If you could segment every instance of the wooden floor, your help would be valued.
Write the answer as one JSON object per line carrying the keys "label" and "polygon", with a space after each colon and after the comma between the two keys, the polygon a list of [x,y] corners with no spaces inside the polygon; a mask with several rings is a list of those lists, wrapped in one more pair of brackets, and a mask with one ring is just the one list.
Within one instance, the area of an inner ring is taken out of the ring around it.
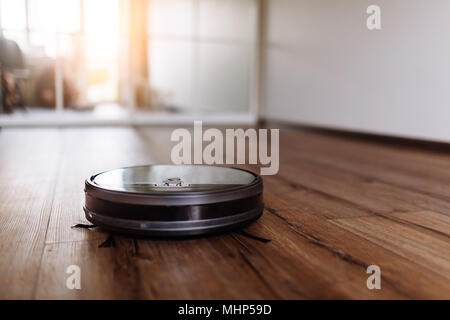
{"label": "wooden floor", "polygon": [[[112,236],[103,230],[71,228],[74,224],[86,222],[82,208],[84,179],[97,171],[116,167],[151,163],[168,162],[172,144],[169,139],[172,129],[164,128],[139,129],[127,128],[69,128],[65,129],[3,129],[0,135],[0,298],[41,299],[183,299],[188,298],[223,299],[309,299],[313,298],[368,299],[450,298],[450,152],[310,130],[280,129],[280,170],[278,176],[264,176],[266,210],[260,220],[246,228],[247,233],[272,240],[265,243],[237,233],[183,240],[136,239],[117,235]],[[77,264],[81,269],[81,290],[66,289],[66,267]],[[381,268],[381,290],[368,290],[366,268],[373,263]],[[107,245],[100,246],[109,237]]]}

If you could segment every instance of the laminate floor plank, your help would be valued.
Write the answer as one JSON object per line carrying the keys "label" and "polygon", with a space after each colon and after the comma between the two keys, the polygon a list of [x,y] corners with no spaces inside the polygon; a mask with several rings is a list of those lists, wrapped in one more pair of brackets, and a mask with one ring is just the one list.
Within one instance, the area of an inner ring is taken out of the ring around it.
{"label": "laminate floor plank", "polygon": [[[264,199],[266,208],[262,218],[244,229],[248,234],[272,240],[264,243],[237,232],[198,238],[177,239],[137,238],[110,233],[98,228],[88,229],[70,228],[77,223],[87,223],[82,209],[84,180],[92,173],[116,167],[156,163],[170,163],[171,148],[177,143],[169,141],[173,128],[121,128],[9,129],[0,131],[0,265],[0,298],[78,299],[274,299],[343,298],[392,299],[450,298],[450,200],[450,169],[449,152],[307,130],[280,129],[280,170],[276,176],[264,176]],[[382,274],[382,290],[370,290],[366,287],[367,267],[373,264],[380,266]],[[66,268],[71,265],[79,265],[81,272],[81,290],[68,290]],[[236,165],[259,174],[261,165]]]}
{"label": "laminate floor plank", "polygon": [[420,265],[445,277],[450,281],[450,242],[420,231],[402,224],[396,223],[381,217],[361,217],[361,218],[329,220],[333,223],[374,243],[414,262],[415,264]]}
{"label": "laminate floor plank", "polygon": [[311,138],[312,143],[303,143],[296,148],[294,136],[299,133],[288,131],[284,132],[285,136],[283,140],[284,148],[292,150],[288,160],[293,162],[307,159],[316,163],[335,167],[339,169],[349,171],[374,180],[432,196],[448,201],[450,200],[450,190],[448,186],[450,182],[450,154],[442,153],[419,151],[415,148],[399,148],[389,144],[371,143],[366,141],[346,139],[318,134],[305,133],[305,139]]}
{"label": "laminate floor plank", "polygon": [[0,299],[32,299],[36,286],[36,282],[40,267],[40,262],[44,247],[44,242],[49,221],[53,200],[54,185],[59,167],[60,151],[60,139],[58,130],[17,130],[0,131],[0,257]]}
{"label": "laminate floor plank", "polygon": [[[316,245],[335,254],[335,256],[351,264],[359,265],[364,272],[368,266],[374,264],[381,267],[383,283],[387,282],[391,284],[395,290],[405,298],[435,298],[450,297],[450,285],[446,276],[434,270],[430,270],[403,256],[398,254],[390,248],[371,241],[365,237],[333,223],[334,220],[327,220],[322,217],[308,211],[293,207],[290,202],[281,199],[267,190],[265,194],[266,214],[271,214],[276,216]],[[336,266],[335,263],[322,261],[331,266]],[[423,241],[422,246],[433,245]],[[356,218],[338,219],[352,221]],[[254,232],[253,225],[248,230]],[[388,225],[395,222],[387,220]]]}
{"label": "laminate floor plank", "polygon": [[418,212],[413,212],[395,213],[390,216],[400,221],[409,223],[419,227],[419,228],[423,228],[440,233],[450,238],[450,216],[444,215],[430,211],[420,211]]}
{"label": "laminate floor plank", "polygon": [[[296,161],[295,164],[287,163],[282,164],[278,175],[278,179],[283,180],[292,187],[292,190],[298,189],[303,190],[305,189],[315,191],[353,204],[368,212],[384,213],[405,212],[428,210],[441,213],[446,215],[450,215],[450,202],[425,194],[378,181],[356,173],[340,169],[330,165],[325,165],[312,161],[309,160],[305,161]],[[298,193],[290,193],[294,204],[295,199],[299,196]]]}
{"label": "laminate floor plank", "polygon": [[[47,245],[39,278],[36,298],[43,299],[189,299],[232,298],[265,299],[275,298],[269,287],[262,282],[252,268],[242,258],[233,238],[229,235],[209,237],[202,239],[172,240],[139,240],[114,234],[114,247],[100,248],[101,240],[54,243]],[[66,285],[67,274],[63,271],[72,264],[79,266],[81,273],[81,290],[67,290]]]}

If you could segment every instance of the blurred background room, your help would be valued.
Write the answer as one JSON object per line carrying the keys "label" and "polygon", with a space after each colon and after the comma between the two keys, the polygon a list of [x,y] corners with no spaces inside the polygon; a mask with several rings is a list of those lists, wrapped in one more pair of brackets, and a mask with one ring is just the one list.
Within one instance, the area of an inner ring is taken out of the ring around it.
{"label": "blurred background room", "polygon": [[234,122],[253,123],[256,118],[255,88],[257,81],[258,0],[223,1],[192,0],[0,0],[1,59],[3,95],[0,124],[34,125],[154,123],[204,117],[214,119],[230,119]]}
{"label": "blurred background room", "polygon": [[450,44],[444,39],[450,23],[446,17],[450,4],[445,0],[424,1],[380,0],[375,4],[380,7],[380,30],[367,28],[368,9],[373,3],[367,0],[316,1],[304,0],[0,0],[0,59],[2,74],[2,96],[0,108],[0,126],[22,126],[191,124],[193,120],[200,119],[213,124],[254,125],[260,120],[279,121],[312,126],[446,142],[450,141],[450,93],[448,86]]}

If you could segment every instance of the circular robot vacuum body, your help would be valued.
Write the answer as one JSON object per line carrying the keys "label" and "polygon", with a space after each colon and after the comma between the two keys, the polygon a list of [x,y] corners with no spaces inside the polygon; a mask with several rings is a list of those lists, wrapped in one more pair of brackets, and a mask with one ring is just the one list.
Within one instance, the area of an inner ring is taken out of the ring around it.
{"label": "circular robot vacuum body", "polygon": [[262,178],[254,173],[245,170],[226,167],[199,165],[150,165],[116,169],[96,174],[85,181],[85,208],[86,218],[95,225],[114,231],[139,235],[162,236],[180,236],[206,234],[239,228],[259,218],[263,211],[262,191],[263,187]]}

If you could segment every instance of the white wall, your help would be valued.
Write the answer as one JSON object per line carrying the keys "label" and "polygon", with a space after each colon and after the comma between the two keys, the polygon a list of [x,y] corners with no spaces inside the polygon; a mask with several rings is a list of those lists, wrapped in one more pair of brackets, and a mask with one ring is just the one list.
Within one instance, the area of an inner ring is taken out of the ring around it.
{"label": "white wall", "polygon": [[[319,126],[445,141],[450,141],[450,0],[266,0],[266,43],[263,86],[264,114],[265,118]],[[374,3],[381,7],[381,30],[369,31],[366,27],[366,7]]]}
{"label": "white wall", "polygon": [[150,84],[164,99],[167,104],[174,105],[187,111],[220,112],[249,112],[251,101],[251,91],[253,70],[254,49],[257,21],[256,11],[257,7],[257,0],[151,0],[149,8],[149,34],[151,38],[149,46],[149,62]]}

